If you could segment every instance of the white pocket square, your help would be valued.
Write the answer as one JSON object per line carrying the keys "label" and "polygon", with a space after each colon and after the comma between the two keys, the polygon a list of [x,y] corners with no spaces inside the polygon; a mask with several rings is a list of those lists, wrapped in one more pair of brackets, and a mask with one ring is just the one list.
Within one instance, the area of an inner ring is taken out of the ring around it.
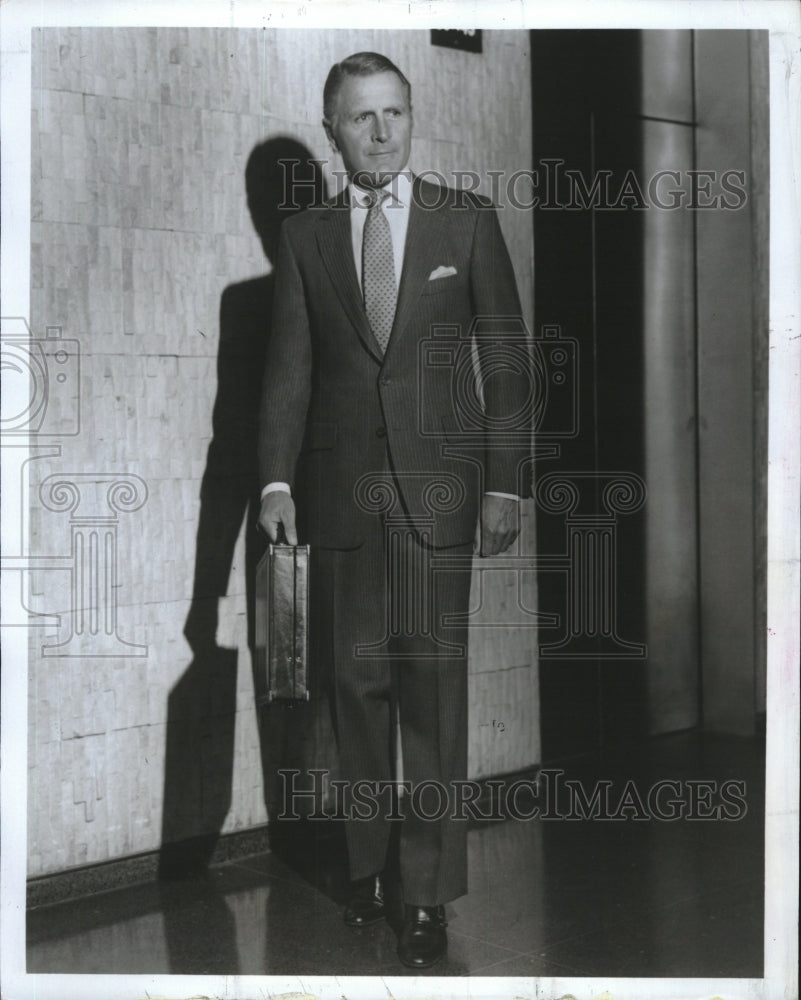
{"label": "white pocket square", "polygon": [[428,280],[431,281],[437,280],[442,278],[457,274],[457,269],[452,266],[447,266],[441,265],[431,272]]}

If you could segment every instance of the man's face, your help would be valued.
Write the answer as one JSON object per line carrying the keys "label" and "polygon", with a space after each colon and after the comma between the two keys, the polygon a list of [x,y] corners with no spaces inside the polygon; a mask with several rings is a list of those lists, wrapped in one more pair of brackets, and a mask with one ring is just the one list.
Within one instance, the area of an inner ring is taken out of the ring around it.
{"label": "man's face", "polygon": [[386,184],[391,177],[404,169],[409,158],[411,141],[412,116],[405,85],[394,72],[382,72],[367,76],[349,76],[345,78],[337,95],[335,112],[331,123],[324,123],[329,139],[342,156],[345,167],[353,181],[364,187],[378,187]]}

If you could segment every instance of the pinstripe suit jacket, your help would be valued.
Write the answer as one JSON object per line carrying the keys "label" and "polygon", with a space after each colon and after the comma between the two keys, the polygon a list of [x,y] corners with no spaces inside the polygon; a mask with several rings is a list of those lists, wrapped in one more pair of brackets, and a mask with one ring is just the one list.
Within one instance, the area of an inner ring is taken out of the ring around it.
{"label": "pinstripe suit jacket", "polygon": [[[521,493],[518,468],[528,449],[489,442],[482,422],[524,411],[530,382],[510,365],[494,362],[498,338],[476,338],[483,379],[484,415],[477,406],[471,383],[470,329],[475,317],[496,317],[489,325],[496,331],[522,315],[512,267],[494,208],[478,196],[435,186],[415,178],[401,281],[391,339],[384,357],[373,335],[364,310],[352,252],[349,203],[345,195],[326,207],[308,209],[283,223],[276,267],[275,297],[260,411],[259,465],[262,485],[275,481],[289,482],[296,500],[300,541],[321,547],[346,548],[361,544],[367,515],[353,493],[362,476],[387,469],[387,454],[406,509],[416,514],[447,505],[432,486],[443,479],[454,496],[451,510],[437,512],[433,537],[436,545],[462,544],[473,538],[482,491]],[[438,269],[446,269],[445,277],[430,278]]]}

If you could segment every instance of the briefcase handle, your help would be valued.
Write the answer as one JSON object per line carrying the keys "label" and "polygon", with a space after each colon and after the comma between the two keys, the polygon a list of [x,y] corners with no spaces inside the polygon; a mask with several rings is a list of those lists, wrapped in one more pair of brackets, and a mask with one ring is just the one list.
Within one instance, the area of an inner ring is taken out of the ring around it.
{"label": "briefcase handle", "polygon": [[[286,539],[286,535],[283,523],[279,521],[277,533],[277,537],[275,542],[271,542],[268,536],[268,543],[273,546],[287,548],[302,548],[306,546],[298,545],[294,546],[290,545]],[[258,528],[266,534],[266,532],[259,523]]]}
{"label": "briefcase handle", "polygon": [[281,547],[291,547],[287,541],[284,526],[282,522],[279,522],[278,527],[276,541],[274,544]]}
{"label": "briefcase handle", "polygon": [[310,545],[299,543],[296,545],[290,545],[285,539],[285,535],[283,529],[283,525],[279,525],[278,538],[277,542],[268,542],[268,546],[269,550],[280,549],[284,550],[303,551],[310,552]]}

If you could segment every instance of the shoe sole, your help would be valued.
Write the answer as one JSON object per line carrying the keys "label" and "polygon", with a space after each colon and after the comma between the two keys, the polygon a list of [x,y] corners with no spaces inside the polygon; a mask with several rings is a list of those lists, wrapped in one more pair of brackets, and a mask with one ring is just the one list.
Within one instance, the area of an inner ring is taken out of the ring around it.
{"label": "shoe sole", "polygon": [[447,948],[443,950],[442,954],[427,962],[414,962],[416,963],[407,962],[398,954],[399,961],[407,968],[418,969],[430,968],[446,957],[447,953]]}
{"label": "shoe sole", "polygon": [[446,955],[442,955],[430,961],[423,963],[415,963],[405,962],[402,958],[400,960],[404,967],[412,969],[424,969],[429,968],[435,965],[443,959]]}

